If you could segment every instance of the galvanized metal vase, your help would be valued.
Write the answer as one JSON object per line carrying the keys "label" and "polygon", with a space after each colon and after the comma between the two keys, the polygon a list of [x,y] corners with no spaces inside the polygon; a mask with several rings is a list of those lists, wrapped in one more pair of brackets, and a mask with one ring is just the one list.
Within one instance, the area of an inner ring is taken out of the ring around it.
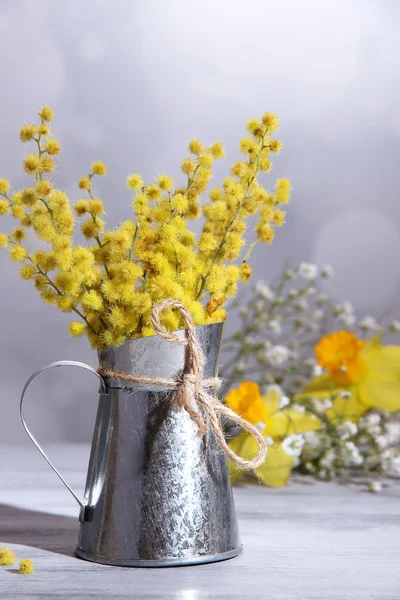
{"label": "galvanized metal vase", "polygon": [[[90,366],[69,361],[61,361],[47,366],[33,375],[26,384],[21,397],[21,418],[28,435],[80,505],[81,528],[76,555],[88,560],[111,565],[147,567],[176,566],[211,562],[232,558],[242,551],[225,456],[211,427],[203,437],[197,436],[197,426],[184,409],[176,410],[172,405],[172,389],[134,384],[103,378]],[[100,380],[101,388],[86,485],[84,500],[80,500],[53,465],[27,427],[23,414],[23,402],[28,385],[43,371],[56,366],[79,366],[95,373]],[[142,377],[171,379],[182,371],[184,363],[184,348],[166,341],[157,336],[129,340],[119,347],[98,351],[101,369],[126,372]],[[224,323],[196,326],[197,335],[206,359],[204,378],[215,377]],[[184,330],[176,333],[183,338]]]}

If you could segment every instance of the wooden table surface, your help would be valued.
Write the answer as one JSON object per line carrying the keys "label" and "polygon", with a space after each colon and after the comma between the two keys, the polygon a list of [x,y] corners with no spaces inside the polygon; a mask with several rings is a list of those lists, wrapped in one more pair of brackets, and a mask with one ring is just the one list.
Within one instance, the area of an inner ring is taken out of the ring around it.
{"label": "wooden table surface", "polygon": [[[14,549],[18,559],[28,557],[34,561],[35,573],[29,576],[19,575],[14,567],[0,567],[0,600],[68,599],[168,599],[191,600],[206,599],[313,600],[400,599],[400,485],[393,482],[379,494],[369,494],[359,485],[348,486],[329,483],[317,483],[307,478],[297,480],[286,487],[276,490],[250,484],[235,487],[235,498],[244,551],[242,556],[228,561],[195,567],[152,569],[121,568],[98,565],[75,558],[73,553],[78,533],[78,506],[33,446],[27,445],[23,447],[0,447],[0,544]],[[82,495],[89,450],[87,445],[59,445],[46,448],[49,455],[74,489]]]}

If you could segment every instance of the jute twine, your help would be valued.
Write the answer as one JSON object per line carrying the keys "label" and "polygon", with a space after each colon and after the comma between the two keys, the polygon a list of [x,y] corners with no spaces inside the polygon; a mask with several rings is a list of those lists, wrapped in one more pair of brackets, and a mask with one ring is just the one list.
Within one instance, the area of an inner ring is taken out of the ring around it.
{"label": "jute twine", "polygon": [[[203,379],[203,374],[205,358],[197,338],[195,327],[192,317],[185,305],[178,301],[172,300],[164,300],[154,307],[152,313],[152,323],[155,331],[162,339],[185,347],[185,358],[182,376],[177,379],[149,378],[135,375],[125,372],[102,369],[98,371],[100,375],[123,381],[146,385],[166,387],[176,390],[173,401],[176,409],[184,408],[198,427],[198,435],[203,436],[211,425],[222,449],[231,460],[243,470],[255,469],[264,462],[267,454],[267,443],[258,429],[221,402],[215,395],[216,391],[221,385],[221,380],[216,377]],[[250,433],[258,443],[258,454],[248,461],[244,459],[231,450],[226,441],[220,424],[219,415],[223,415]],[[185,338],[181,338],[166,329],[160,322],[160,315],[166,308],[175,308],[180,311],[186,323]],[[211,388],[215,394],[208,393]]]}

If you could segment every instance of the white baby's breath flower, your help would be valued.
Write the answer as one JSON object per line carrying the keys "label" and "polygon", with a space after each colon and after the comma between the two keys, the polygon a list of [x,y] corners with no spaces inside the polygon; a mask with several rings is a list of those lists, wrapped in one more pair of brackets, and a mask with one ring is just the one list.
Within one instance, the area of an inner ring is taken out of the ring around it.
{"label": "white baby's breath flower", "polygon": [[298,434],[293,434],[286,437],[282,443],[282,448],[288,455],[296,457],[300,456],[304,445],[304,439],[302,435]]}
{"label": "white baby's breath flower", "polygon": [[272,437],[268,436],[263,436],[265,441],[267,445],[268,446],[272,446],[274,443],[274,441]]}
{"label": "white baby's breath flower", "polygon": [[322,414],[327,410],[332,407],[332,401],[329,399],[327,399],[311,398],[311,403],[315,411]]}
{"label": "white baby's breath flower", "polygon": [[312,369],[312,373],[313,377],[319,377],[322,375],[323,371],[322,367],[320,365],[316,364],[317,365],[314,365]]}
{"label": "white baby's breath flower", "polygon": [[293,298],[297,296],[298,294],[298,290],[294,288],[291,288],[288,293],[288,296],[291,298]]}
{"label": "white baby's breath flower", "polygon": [[368,483],[368,490],[373,493],[378,493],[382,491],[382,483],[378,481],[372,481]]}
{"label": "white baby's breath flower", "polygon": [[297,404],[293,404],[291,408],[294,410],[296,410],[298,412],[304,413],[305,411],[305,407],[303,405]]}
{"label": "white baby's breath flower", "polygon": [[374,435],[374,440],[377,445],[380,449],[384,449],[388,447],[389,445],[389,441],[387,436],[383,435],[376,435],[375,437]]}
{"label": "white baby's breath flower", "polygon": [[311,263],[306,263],[304,262],[299,265],[298,272],[300,276],[304,279],[308,280],[317,278],[318,273],[318,269],[316,265]]}
{"label": "white baby's breath flower", "polygon": [[320,273],[322,278],[327,279],[329,279],[333,277],[334,273],[334,271],[331,265],[327,264],[328,265],[323,266]]}
{"label": "white baby's breath flower", "polygon": [[377,425],[381,423],[381,417],[379,414],[375,413],[371,413],[363,417],[363,422],[368,426],[373,426]]}
{"label": "white baby's breath flower", "polygon": [[238,374],[239,374],[244,372],[246,368],[246,364],[242,361],[238,360],[235,366],[235,369]]}
{"label": "white baby's breath flower", "polygon": [[375,331],[380,330],[380,326],[372,316],[365,316],[359,323],[359,327],[364,330],[367,331]]}
{"label": "white baby's breath flower", "polygon": [[396,320],[395,320],[391,322],[389,328],[391,332],[395,333],[400,332],[400,321]]}
{"label": "white baby's breath flower", "polygon": [[346,390],[343,390],[339,392],[338,397],[341,399],[347,400],[351,398],[351,392],[350,392]]}
{"label": "white baby's breath flower", "polygon": [[273,291],[271,289],[264,281],[260,280],[255,285],[255,291],[258,296],[267,300],[273,300],[275,296]]}
{"label": "white baby's breath flower", "polygon": [[349,302],[338,303],[334,308],[334,312],[338,315],[351,315],[354,313],[354,309],[351,303]]}
{"label": "white baby's breath flower", "polygon": [[363,462],[363,458],[358,447],[353,443],[355,442],[347,441],[343,446],[341,450],[342,456],[345,466],[360,466]]}
{"label": "white baby's breath flower", "polygon": [[254,337],[249,335],[245,337],[244,340],[243,340],[246,345],[253,345],[255,342],[256,341]]}
{"label": "white baby's breath flower", "polygon": [[309,448],[314,449],[319,447],[321,443],[320,438],[320,436],[315,431],[311,431],[309,432],[305,432],[303,435],[305,441],[305,445]]}
{"label": "white baby's breath flower", "polygon": [[312,287],[307,288],[306,292],[305,290],[305,295],[308,296],[312,296],[316,294],[316,288],[311,286]]}
{"label": "white baby's breath flower", "polygon": [[382,465],[389,475],[400,475],[400,454],[398,450],[393,448],[389,448],[382,453],[381,457],[382,461]]}
{"label": "white baby's breath flower", "polygon": [[301,311],[305,311],[308,307],[309,306],[307,302],[303,297],[302,299],[296,300],[293,304],[293,305],[296,309]]}
{"label": "white baby's breath flower", "polygon": [[324,311],[320,309],[316,309],[313,314],[313,318],[314,320],[319,322],[323,320],[324,316]]}
{"label": "white baby's breath flower", "polygon": [[339,320],[344,326],[349,327],[350,327],[355,324],[356,320],[356,318],[354,315],[350,314],[340,314],[338,317]]}
{"label": "white baby's breath flower", "polygon": [[289,405],[290,403],[290,399],[286,396],[282,396],[280,397],[279,408],[281,408],[281,409]]}
{"label": "white baby's breath flower", "polygon": [[350,421],[345,421],[345,422],[339,425],[338,426],[336,432],[337,430],[338,435],[341,440],[346,440],[353,436],[357,434],[358,430],[357,425],[354,423]]}
{"label": "white baby's breath flower", "polygon": [[385,430],[389,445],[393,444],[398,444],[400,441],[400,422],[396,421],[390,421],[385,424]]}
{"label": "white baby's breath flower", "polygon": [[273,333],[279,334],[282,332],[282,328],[280,323],[278,320],[274,319],[275,320],[271,320],[268,325],[269,330]]}
{"label": "white baby's breath flower", "polygon": [[323,457],[320,459],[319,464],[323,469],[331,469],[334,465],[336,461],[336,455],[334,451],[333,450],[329,450],[329,451],[325,453]]}
{"label": "white baby's breath flower", "polygon": [[274,366],[279,366],[285,363],[289,359],[290,353],[289,349],[285,346],[281,345],[276,345],[271,348],[267,350],[266,355],[270,363]]}

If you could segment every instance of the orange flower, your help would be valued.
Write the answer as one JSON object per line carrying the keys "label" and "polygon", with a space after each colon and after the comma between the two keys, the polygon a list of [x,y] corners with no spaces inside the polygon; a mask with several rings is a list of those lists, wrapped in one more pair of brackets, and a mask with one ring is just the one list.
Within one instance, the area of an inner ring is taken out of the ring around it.
{"label": "orange flower", "polygon": [[344,384],[357,383],[362,378],[365,367],[365,363],[360,353],[366,342],[357,338],[355,334],[350,333],[346,331],[339,331],[323,337],[315,349],[316,358],[320,366],[329,371],[337,382]]}
{"label": "orange flower", "polygon": [[248,381],[243,381],[237,389],[231,389],[225,399],[226,403],[231,409],[250,423],[252,424],[265,423],[267,414],[266,411],[266,407],[261,397],[259,387],[256,383]]}

